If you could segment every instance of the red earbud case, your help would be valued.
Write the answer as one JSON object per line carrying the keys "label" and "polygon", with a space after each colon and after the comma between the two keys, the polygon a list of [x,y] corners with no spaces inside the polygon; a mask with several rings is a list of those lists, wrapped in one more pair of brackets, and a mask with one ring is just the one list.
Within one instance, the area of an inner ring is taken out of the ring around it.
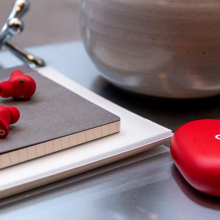
{"label": "red earbud case", "polygon": [[215,120],[208,119],[206,120],[200,120],[191,122],[184,125],[177,130],[174,135],[171,141],[171,154],[175,163],[177,167],[184,177],[193,187],[202,192],[211,195],[216,196],[220,196],[220,120]]}

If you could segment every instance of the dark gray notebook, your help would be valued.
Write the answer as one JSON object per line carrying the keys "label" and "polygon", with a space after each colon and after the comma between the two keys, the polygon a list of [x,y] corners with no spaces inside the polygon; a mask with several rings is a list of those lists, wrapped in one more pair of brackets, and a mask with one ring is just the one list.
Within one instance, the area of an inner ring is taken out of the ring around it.
{"label": "dark gray notebook", "polygon": [[11,98],[7,99],[0,98],[0,105],[9,106],[14,106],[19,109],[21,116],[19,121],[14,125],[10,125],[10,133],[6,139],[0,139],[0,169],[39,157],[87,142],[106,136],[120,132],[120,118],[104,109],[96,105],[34,71],[26,67],[22,66],[16,68],[4,70],[0,70],[0,82],[8,80],[13,69],[19,69],[34,78],[38,87],[35,94],[30,100],[22,101],[17,101]]}

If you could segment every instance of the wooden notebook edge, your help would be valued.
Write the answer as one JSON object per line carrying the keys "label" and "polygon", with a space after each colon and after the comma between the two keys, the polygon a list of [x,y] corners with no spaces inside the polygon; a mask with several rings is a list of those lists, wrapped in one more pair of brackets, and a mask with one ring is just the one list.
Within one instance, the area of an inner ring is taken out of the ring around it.
{"label": "wooden notebook edge", "polygon": [[92,163],[66,171],[66,172],[61,173],[46,177],[42,179],[37,180],[22,185],[16,186],[12,188],[0,191],[0,199],[2,199],[22,192],[48,184],[63,179],[68,178],[68,177],[82,173],[96,168],[125,158],[141,153],[150,149],[154,147],[159,146],[169,141],[170,141],[171,137],[164,139],[154,143],[137,148],[108,158]]}

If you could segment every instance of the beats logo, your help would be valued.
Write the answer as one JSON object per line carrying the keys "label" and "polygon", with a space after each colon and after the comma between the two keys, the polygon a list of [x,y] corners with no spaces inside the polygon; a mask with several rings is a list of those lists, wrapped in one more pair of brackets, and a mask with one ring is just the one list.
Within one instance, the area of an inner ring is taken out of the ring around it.
{"label": "beats logo", "polygon": [[2,131],[0,127],[0,136],[4,136],[5,135],[5,131],[3,129]]}
{"label": "beats logo", "polygon": [[220,140],[220,135],[216,135],[215,138],[219,140]]}

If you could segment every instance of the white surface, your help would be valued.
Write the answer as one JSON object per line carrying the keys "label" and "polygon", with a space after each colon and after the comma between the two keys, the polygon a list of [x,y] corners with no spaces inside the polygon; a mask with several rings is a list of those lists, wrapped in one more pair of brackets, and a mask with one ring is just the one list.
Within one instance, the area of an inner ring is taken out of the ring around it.
{"label": "white surface", "polygon": [[[121,118],[121,133],[102,139],[69,149],[41,158],[15,166],[0,171],[0,192],[10,188],[50,176],[88,164],[110,157],[156,142],[163,140],[172,136],[172,132],[169,130],[148,120],[138,116],[114,104],[90,91],[70,80],[52,68],[51,67],[47,67],[39,69],[40,73],[80,95],[88,99],[96,104],[117,115]],[[159,152],[165,151],[166,150],[161,148]]]}

